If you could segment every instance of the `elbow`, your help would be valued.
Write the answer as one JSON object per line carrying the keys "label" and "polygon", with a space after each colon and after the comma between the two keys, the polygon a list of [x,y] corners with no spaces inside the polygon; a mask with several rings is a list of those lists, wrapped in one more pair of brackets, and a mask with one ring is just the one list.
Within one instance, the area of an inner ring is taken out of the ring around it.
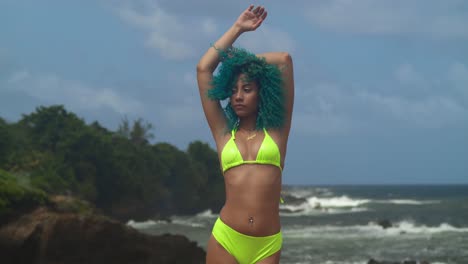
{"label": "elbow", "polygon": [[285,64],[292,64],[292,56],[287,52],[282,52],[281,57],[282,62]]}
{"label": "elbow", "polygon": [[199,62],[196,67],[197,72],[213,72],[209,66],[203,63]]}
{"label": "elbow", "polygon": [[201,72],[205,71],[206,67],[207,66],[202,65],[204,64],[198,63],[196,66],[196,68],[197,72]]}

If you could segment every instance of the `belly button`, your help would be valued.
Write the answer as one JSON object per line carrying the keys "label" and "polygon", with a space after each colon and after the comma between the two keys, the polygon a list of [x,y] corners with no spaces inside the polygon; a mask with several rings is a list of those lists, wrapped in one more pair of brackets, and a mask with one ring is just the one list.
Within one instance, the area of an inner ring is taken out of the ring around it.
{"label": "belly button", "polygon": [[253,225],[254,221],[253,217],[249,217],[249,219],[248,220],[250,225]]}

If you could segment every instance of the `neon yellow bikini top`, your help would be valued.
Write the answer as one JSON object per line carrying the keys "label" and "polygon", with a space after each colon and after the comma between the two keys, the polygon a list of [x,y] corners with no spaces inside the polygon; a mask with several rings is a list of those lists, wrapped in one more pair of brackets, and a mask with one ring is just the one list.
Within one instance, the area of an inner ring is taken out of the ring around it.
{"label": "neon yellow bikini top", "polygon": [[238,166],[244,164],[268,164],[278,166],[282,172],[281,163],[281,157],[279,149],[277,145],[271,137],[264,128],[263,130],[265,135],[257,154],[256,160],[244,160],[235,142],[234,143],[236,130],[231,131],[232,136],[229,140],[225,145],[221,153],[221,158],[223,173],[229,169],[233,167]]}

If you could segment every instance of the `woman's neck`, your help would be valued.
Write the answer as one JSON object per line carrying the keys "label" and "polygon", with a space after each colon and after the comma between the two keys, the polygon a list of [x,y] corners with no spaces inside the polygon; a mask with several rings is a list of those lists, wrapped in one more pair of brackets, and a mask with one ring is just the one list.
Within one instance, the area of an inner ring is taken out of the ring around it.
{"label": "woman's neck", "polygon": [[240,129],[248,131],[252,131],[256,129],[256,121],[257,117],[256,116],[252,116],[250,117],[246,117],[239,120],[239,124],[238,129]]}

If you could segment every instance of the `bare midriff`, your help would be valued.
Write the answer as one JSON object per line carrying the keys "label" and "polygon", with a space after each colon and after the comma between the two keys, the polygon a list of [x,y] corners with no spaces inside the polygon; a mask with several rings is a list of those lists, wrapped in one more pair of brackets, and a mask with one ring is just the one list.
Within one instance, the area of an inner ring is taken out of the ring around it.
{"label": "bare midriff", "polygon": [[244,164],[227,170],[224,175],[226,194],[226,202],[220,213],[221,220],[235,230],[241,233],[252,236],[267,236],[275,234],[280,231],[279,205],[281,186],[281,170],[277,167],[272,165],[250,164]]}

